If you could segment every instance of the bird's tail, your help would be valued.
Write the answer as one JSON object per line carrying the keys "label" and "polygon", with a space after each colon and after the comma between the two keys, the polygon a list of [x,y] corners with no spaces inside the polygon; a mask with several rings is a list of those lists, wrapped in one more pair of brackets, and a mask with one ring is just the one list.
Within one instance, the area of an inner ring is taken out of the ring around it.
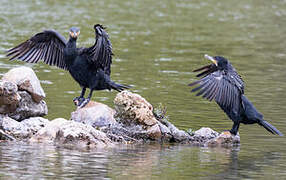
{"label": "bird's tail", "polygon": [[114,82],[110,80],[109,83],[109,84],[111,88],[112,89],[117,90],[119,92],[123,91],[123,90],[131,88],[129,87],[131,86],[119,84]]}
{"label": "bird's tail", "polygon": [[277,129],[272,125],[266,121],[264,120],[263,120],[258,123],[258,124],[264,127],[265,129],[273,134],[276,134],[280,136],[283,136],[283,134]]}

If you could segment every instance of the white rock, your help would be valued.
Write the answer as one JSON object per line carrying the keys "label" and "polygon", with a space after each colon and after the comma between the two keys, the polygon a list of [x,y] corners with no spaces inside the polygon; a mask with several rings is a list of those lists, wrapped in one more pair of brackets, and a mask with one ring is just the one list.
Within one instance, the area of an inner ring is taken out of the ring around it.
{"label": "white rock", "polygon": [[45,98],[45,94],[40,84],[40,82],[33,70],[31,68],[22,66],[23,67],[14,68],[10,70],[5,74],[4,75],[2,79],[3,81],[7,81],[15,83],[18,86],[19,90],[24,90],[30,93],[34,101],[38,103],[43,99]]}
{"label": "white rock", "polygon": [[108,125],[116,123],[115,119],[114,118],[115,110],[114,110],[106,105],[104,104],[92,101],[90,101],[85,107],[81,108],[79,108],[75,111],[71,113],[71,120],[78,122],[79,122],[90,125],[94,127],[97,127],[108,126]]}
{"label": "white rock", "polygon": [[18,91],[19,94],[21,98],[16,110],[12,113],[7,114],[12,118],[19,121],[32,117],[44,116],[48,114],[48,109],[45,101],[43,100],[42,100],[38,103],[32,100],[31,95],[25,91]]}

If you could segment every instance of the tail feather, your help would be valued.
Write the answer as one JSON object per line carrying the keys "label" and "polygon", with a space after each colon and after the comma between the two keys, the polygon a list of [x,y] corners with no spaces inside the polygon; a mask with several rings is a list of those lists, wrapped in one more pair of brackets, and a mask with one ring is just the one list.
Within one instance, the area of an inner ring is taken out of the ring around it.
{"label": "tail feather", "polygon": [[130,86],[126,85],[118,84],[112,81],[111,80],[109,84],[111,88],[118,91],[119,92],[123,91],[123,90],[131,88]]}
{"label": "tail feather", "polygon": [[263,120],[258,123],[258,124],[264,127],[265,129],[273,134],[276,134],[280,136],[283,136],[283,134],[277,129],[272,125],[266,121],[264,120]]}

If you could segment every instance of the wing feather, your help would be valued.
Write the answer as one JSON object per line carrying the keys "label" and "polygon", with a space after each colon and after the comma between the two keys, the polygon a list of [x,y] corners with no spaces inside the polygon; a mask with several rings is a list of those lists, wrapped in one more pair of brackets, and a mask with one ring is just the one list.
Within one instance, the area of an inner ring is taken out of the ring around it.
{"label": "wing feather", "polygon": [[10,60],[18,59],[27,62],[32,63],[36,63],[42,60],[47,64],[56,66],[63,69],[67,69],[67,65],[64,62],[63,55],[63,51],[66,45],[66,41],[64,37],[57,32],[53,30],[48,30],[38,33],[29,39],[13,48],[7,51],[7,56],[10,57]]}
{"label": "wing feather", "polygon": [[204,67],[197,70],[195,71],[203,70],[204,72],[199,74],[200,76],[205,75],[203,78],[188,85],[191,86],[199,85],[193,89],[192,88],[192,92],[199,91],[196,95],[197,96],[203,95],[202,96],[202,97],[209,100],[210,101],[215,100],[219,105],[228,109],[235,107],[235,108],[239,105],[240,101],[240,97],[242,93],[243,95],[244,87],[243,82],[240,76],[234,71],[227,72],[211,68],[211,66],[204,66]]}
{"label": "wing feather", "polygon": [[95,32],[96,36],[95,39],[95,44],[92,46],[88,48],[83,48],[79,50],[79,51],[81,55],[85,55],[87,57],[88,61],[96,72],[98,69],[102,69],[108,75],[110,75],[110,68],[112,61],[112,54],[113,56],[112,49],[112,45],[109,39],[109,37],[103,26],[97,23],[94,27]]}

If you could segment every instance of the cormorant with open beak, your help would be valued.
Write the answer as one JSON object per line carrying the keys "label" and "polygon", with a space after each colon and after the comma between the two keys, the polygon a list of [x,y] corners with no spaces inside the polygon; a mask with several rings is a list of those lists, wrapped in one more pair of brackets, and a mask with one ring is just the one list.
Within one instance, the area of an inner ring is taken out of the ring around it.
{"label": "cormorant with open beak", "polygon": [[236,71],[231,64],[226,58],[219,56],[212,57],[206,54],[205,57],[213,62],[213,64],[208,65],[193,71],[196,72],[203,71],[196,76],[203,78],[188,85],[191,86],[197,85],[199,86],[193,89],[192,88],[192,92],[199,91],[196,95],[198,96],[202,95],[202,96],[210,101],[215,100],[216,102],[227,115],[233,122],[232,129],[229,131],[233,134],[236,135],[238,131],[240,123],[247,124],[254,124],[256,123],[264,127],[265,129],[273,134],[276,134],[282,136],[283,134],[277,129],[272,125],[263,119],[263,115],[257,111],[253,104],[248,100],[244,94],[244,83],[240,75]]}

